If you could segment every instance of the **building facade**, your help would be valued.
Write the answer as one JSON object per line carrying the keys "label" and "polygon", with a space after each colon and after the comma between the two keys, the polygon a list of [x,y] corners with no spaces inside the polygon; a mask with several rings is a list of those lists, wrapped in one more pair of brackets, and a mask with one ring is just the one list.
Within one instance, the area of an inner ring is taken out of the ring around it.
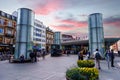
{"label": "building facade", "polygon": [[46,29],[46,49],[47,53],[49,53],[51,49],[51,44],[53,44],[54,37],[54,33],[48,26]]}
{"label": "building facade", "polygon": [[46,27],[41,21],[37,20],[36,19],[34,23],[33,36],[33,40],[34,46],[38,46],[36,47],[40,49],[45,49],[46,47]]}
{"label": "building facade", "polygon": [[64,42],[69,41],[74,39],[72,35],[62,34],[62,40],[60,41]]}
{"label": "building facade", "polygon": [[89,49],[92,54],[96,49],[100,49],[98,50],[102,53],[104,53],[104,34],[103,27],[102,14],[100,13],[93,13],[95,14],[90,14],[89,17]]}
{"label": "building facade", "polygon": [[0,51],[3,51],[7,49],[11,51],[13,54],[13,46],[15,43],[15,38],[16,34],[15,36],[16,30],[16,24],[17,18],[14,16],[9,14],[2,11],[0,11]]}

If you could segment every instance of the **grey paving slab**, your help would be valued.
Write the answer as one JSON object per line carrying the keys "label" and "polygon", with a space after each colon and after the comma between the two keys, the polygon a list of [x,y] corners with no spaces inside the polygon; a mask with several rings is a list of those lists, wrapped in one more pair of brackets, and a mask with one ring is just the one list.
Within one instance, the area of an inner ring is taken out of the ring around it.
{"label": "grey paving slab", "polygon": [[[74,66],[76,66],[77,59],[77,55],[73,55],[67,56],[65,55],[61,57],[53,57],[47,56],[45,60],[44,60],[41,58],[39,62],[35,63],[31,63],[17,64],[12,64],[7,61],[0,61],[0,80],[66,80],[65,75],[66,70],[71,67]],[[99,77],[100,79],[101,80],[119,80],[120,78],[120,57],[116,57],[115,60],[115,67],[113,68],[108,69],[107,62],[104,60],[101,61],[101,68],[103,68],[99,71],[100,73]]]}
{"label": "grey paving slab", "polygon": [[41,58],[39,62],[35,63],[31,63],[17,64],[11,64],[7,62],[9,61],[4,61],[0,62],[0,80],[65,80],[65,73],[68,68],[74,65],[76,65],[77,57],[76,55],[72,55],[70,56],[54,57],[47,56],[45,60],[44,60]]}

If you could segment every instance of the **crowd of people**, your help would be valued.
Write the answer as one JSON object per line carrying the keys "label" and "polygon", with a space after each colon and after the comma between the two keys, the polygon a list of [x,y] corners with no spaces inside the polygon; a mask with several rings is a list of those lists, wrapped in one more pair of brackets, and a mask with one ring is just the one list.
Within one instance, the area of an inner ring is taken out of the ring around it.
{"label": "crowd of people", "polygon": [[10,60],[9,59],[11,55],[11,51],[7,50],[9,51],[0,51],[0,61],[6,60]]}
{"label": "crowd of people", "polygon": [[[105,58],[108,64],[108,68],[109,66],[110,68],[109,64],[110,65],[112,66],[110,67],[114,67],[114,62],[115,54],[112,48],[111,50],[109,49],[107,49],[105,53],[102,54],[97,48],[96,51],[92,54],[91,55],[90,51],[85,52],[84,49],[81,49],[78,53],[78,60],[81,60],[90,59],[90,56],[93,55],[94,60],[95,58],[96,67],[99,69],[101,69],[100,62],[101,59]],[[119,53],[118,52],[118,54],[119,54]]]}
{"label": "crowd of people", "polygon": [[[29,54],[29,55],[31,62],[35,62],[39,61],[39,59],[41,56],[44,60],[45,58],[46,53],[45,49],[40,50],[39,51],[37,50],[32,50],[34,51],[31,50]],[[20,61],[22,64],[25,60],[24,55],[22,53],[20,57]]]}

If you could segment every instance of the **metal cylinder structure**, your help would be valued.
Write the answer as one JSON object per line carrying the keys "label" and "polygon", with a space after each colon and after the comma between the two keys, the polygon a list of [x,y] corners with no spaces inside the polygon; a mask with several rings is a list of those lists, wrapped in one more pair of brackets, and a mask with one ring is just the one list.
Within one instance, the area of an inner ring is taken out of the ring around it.
{"label": "metal cylinder structure", "polygon": [[16,59],[20,58],[21,54],[22,56],[23,54],[25,59],[29,59],[29,52],[30,54],[29,50],[32,50],[33,42],[33,33],[34,19],[35,16],[33,15],[35,14],[32,10],[25,8],[22,8],[18,9],[18,15],[17,22],[16,37],[15,52],[15,56],[14,54],[15,58]]}
{"label": "metal cylinder structure", "polygon": [[89,22],[88,20],[89,24],[89,49],[92,54],[97,48],[101,53],[104,53],[104,34],[103,27],[102,14],[100,13],[93,13],[95,14],[90,14],[89,17]]}

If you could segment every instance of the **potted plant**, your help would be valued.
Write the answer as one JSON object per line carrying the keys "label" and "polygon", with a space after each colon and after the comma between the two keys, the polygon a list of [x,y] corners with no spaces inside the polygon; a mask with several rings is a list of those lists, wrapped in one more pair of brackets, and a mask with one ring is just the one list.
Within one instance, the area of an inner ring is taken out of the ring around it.
{"label": "potted plant", "polygon": [[66,72],[66,80],[86,80],[86,77],[81,74],[79,70],[81,69],[78,68],[71,68],[70,70],[69,68]]}
{"label": "potted plant", "polygon": [[86,67],[91,68],[95,66],[95,64],[93,60],[78,60],[77,63],[78,67]]}
{"label": "potted plant", "polygon": [[99,77],[99,70],[95,68],[78,68],[81,70],[79,70],[81,74],[87,77],[88,79],[86,80],[97,80]]}

